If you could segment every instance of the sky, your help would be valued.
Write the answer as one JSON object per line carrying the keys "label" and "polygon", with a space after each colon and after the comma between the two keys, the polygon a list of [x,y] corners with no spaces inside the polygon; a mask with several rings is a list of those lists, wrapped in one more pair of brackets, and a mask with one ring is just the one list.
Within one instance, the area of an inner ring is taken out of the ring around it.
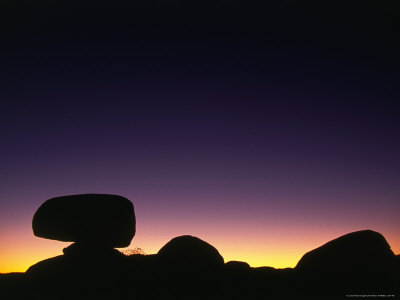
{"label": "sky", "polygon": [[[189,14],[179,13],[169,7],[148,12],[149,6],[110,10],[105,6],[93,12],[84,7],[76,12],[73,5],[59,9],[44,1],[42,7],[16,6],[2,25],[0,96],[1,100],[0,237],[0,273],[23,271],[38,261],[61,254],[67,243],[34,237],[31,227],[33,214],[43,201],[56,196],[84,193],[106,193],[123,195],[134,203],[138,228],[129,248],[140,247],[148,254],[155,253],[173,237],[185,234],[197,236],[215,246],[226,260],[246,260],[251,266],[294,267],[303,254],[343,234],[364,229],[371,229],[382,233],[396,254],[400,253],[400,207],[398,183],[400,179],[399,98],[399,58],[395,32],[400,26],[385,15],[378,15],[379,27],[366,17],[351,14],[335,26],[321,21],[321,15],[298,24],[304,15],[274,7],[277,16],[271,17],[271,10],[237,9],[235,0],[226,14],[220,14],[221,7]],[[199,18],[203,11],[208,12],[208,18]],[[337,18],[338,8],[329,18]]]}

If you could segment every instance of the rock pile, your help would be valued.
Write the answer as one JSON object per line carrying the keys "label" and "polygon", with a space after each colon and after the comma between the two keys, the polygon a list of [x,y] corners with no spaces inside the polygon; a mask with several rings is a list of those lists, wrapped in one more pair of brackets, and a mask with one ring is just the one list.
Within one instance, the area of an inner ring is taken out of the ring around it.
{"label": "rock pile", "polygon": [[122,196],[99,194],[84,194],[53,198],[43,203],[35,214],[33,220],[33,231],[36,236],[74,243],[63,250],[65,254],[44,260],[30,267],[26,273],[17,277],[9,276],[0,276],[0,283],[5,283],[15,299],[17,289],[21,295],[18,299],[34,298],[47,299],[124,299],[132,295],[138,299],[291,299],[301,297],[313,299],[319,299],[322,294],[325,299],[342,299],[347,295],[397,295],[399,278],[399,256],[394,254],[386,240],[380,233],[368,230],[350,233],[333,240],[305,254],[295,268],[277,269],[270,267],[251,267],[246,262],[234,261],[224,263],[224,259],[215,247],[197,237],[186,235],[173,238],[159,250],[157,254],[149,255],[136,254],[127,256],[113,248],[128,246],[135,233],[135,215],[132,203]]}

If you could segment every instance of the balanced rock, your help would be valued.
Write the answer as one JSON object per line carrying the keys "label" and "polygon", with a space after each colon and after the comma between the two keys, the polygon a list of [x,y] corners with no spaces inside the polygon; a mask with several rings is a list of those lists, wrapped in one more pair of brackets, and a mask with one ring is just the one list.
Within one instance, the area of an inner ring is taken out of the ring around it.
{"label": "balanced rock", "polygon": [[369,230],[364,230],[347,234],[331,241],[305,254],[294,269],[306,272],[315,272],[319,273],[323,272],[346,273],[350,271],[358,272],[378,270],[389,267],[393,264],[395,256],[386,240],[380,233]]}
{"label": "balanced rock", "polygon": [[33,218],[32,223],[33,232],[36,236],[48,239],[71,242],[77,242],[83,244],[92,244],[97,246],[118,247],[125,247],[129,245],[135,233],[135,229],[136,223],[134,209],[132,202],[122,196],[105,194],[80,194],[53,198],[48,200],[42,204],[36,212]]}

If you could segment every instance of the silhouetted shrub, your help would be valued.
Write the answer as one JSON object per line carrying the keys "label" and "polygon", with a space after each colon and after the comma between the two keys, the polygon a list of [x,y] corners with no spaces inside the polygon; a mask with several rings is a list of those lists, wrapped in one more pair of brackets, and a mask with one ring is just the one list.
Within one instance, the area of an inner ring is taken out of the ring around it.
{"label": "silhouetted shrub", "polygon": [[118,249],[121,253],[127,256],[134,255],[147,255],[147,254],[142,248],[136,247],[134,248],[122,249]]}

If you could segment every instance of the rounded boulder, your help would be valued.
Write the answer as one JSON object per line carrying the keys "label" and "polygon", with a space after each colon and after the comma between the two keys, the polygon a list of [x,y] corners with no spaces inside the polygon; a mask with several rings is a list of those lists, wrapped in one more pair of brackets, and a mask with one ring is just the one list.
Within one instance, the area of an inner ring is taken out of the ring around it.
{"label": "rounded boulder", "polygon": [[189,267],[193,266],[202,267],[222,267],[224,264],[224,260],[216,248],[204,241],[196,237],[188,235],[175,237],[162,247],[157,254],[160,259],[165,262],[176,266]]}

